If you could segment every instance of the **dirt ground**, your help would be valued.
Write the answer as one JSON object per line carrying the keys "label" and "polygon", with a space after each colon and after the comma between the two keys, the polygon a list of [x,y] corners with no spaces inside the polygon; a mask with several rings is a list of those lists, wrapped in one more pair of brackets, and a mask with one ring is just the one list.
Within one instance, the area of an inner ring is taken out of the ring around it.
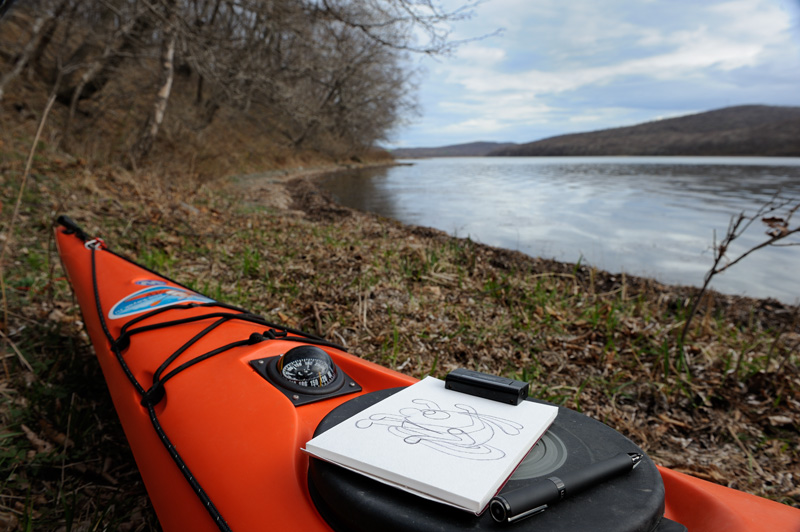
{"label": "dirt ground", "polygon": [[[160,529],[115,414],[52,243],[52,224],[57,214],[68,214],[93,235],[105,238],[110,247],[176,279],[211,291],[214,297],[344,345],[351,353],[416,377],[440,376],[459,366],[530,381],[531,395],[570,407],[607,424],[637,443],[660,465],[800,508],[800,390],[798,309],[772,300],[757,300],[709,293],[702,301],[682,351],[676,341],[696,289],[663,285],[651,280],[528,256],[340,207],[317,188],[313,179],[331,167],[248,175],[213,183],[192,183],[112,169],[91,169],[66,158],[40,162],[21,196],[15,177],[23,162],[4,161],[3,213],[10,213],[17,196],[23,199],[14,231],[14,252],[4,269],[8,313],[0,393],[1,451],[0,528],[11,530],[156,530]],[[8,239],[7,215],[1,233]]]}

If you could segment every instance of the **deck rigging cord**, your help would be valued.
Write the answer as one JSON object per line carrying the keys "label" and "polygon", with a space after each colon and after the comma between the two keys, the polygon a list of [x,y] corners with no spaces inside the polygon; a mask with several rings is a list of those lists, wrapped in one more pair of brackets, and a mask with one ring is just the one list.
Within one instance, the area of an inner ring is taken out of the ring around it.
{"label": "deck rigging cord", "polygon": [[[92,282],[95,305],[101,327],[120,366],[128,379],[141,397],[141,404],[147,409],[150,420],[157,435],[173,460],[221,532],[232,532],[231,528],[183,459],[159,422],[156,406],[166,395],[165,383],[194,365],[236,348],[276,340],[331,347],[345,351],[343,347],[302,331],[269,322],[262,317],[235,306],[217,302],[176,304],[155,309],[130,320],[121,327],[119,336],[115,338],[110,332],[100,298],[97,263],[98,251],[110,253],[180,287],[197,292],[183,285],[108,249],[101,239],[89,239],[88,235],[68,217],[60,216],[57,221],[67,234],[72,234],[81,240],[90,252]],[[123,353],[130,345],[132,336],[174,326],[207,320],[215,320],[165,358],[154,374],[152,385],[146,387],[136,379],[125,360]],[[167,372],[171,364],[182,354],[221,325],[232,320],[248,322],[267,328],[261,332],[253,332],[246,338],[228,343],[194,357]],[[166,312],[178,312],[197,308],[223,309],[229,312],[218,311],[133,327]]]}

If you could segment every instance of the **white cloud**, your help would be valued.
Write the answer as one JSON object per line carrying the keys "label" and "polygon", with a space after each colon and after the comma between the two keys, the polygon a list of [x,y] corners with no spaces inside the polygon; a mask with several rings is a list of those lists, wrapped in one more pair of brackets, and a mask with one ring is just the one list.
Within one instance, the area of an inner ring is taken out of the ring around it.
{"label": "white cloud", "polygon": [[[501,121],[510,125],[521,123],[533,123],[544,120],[548,113],[556,110],[548,105],[538,103],[532,98],[526,98],[518,94],[510,94],[493,99],[452,102],[442,103],[441,107],[450,113],[470,117],[484,117],[488,121]],[[475,122],[476,118],[470,118],[465,121]]]}
{"label": "white cloud", "polygon": [[466,44],[459,48],[457,55],[458,58],[472,65],[487,67],[496,67],[507,58],[507,54],[503,49],[496,47],[489,47],[477,42]]}
{"label": "white cloud", "polygon": [[486,118],[482,118],[478,119],[471,119],[461,122],[447,125],[439,129],[439,132],[446,133],[468,131],[495,132],[508,127],[507,124],[496,119]]}
{"label": "white cloud", "polygon": [[[464,44],[455,56],[435,63],[423,85],[425,123],[413,131],[441,131],[450,135],[482,129],[487,132],[517,131],[520,135],[526,123],[539,132],[534,126],[549,123],[551,134],[568,132],[563,124],[592,124],[600,128],[632,123],[632,117],[650,119],[739,103],[800,104],[800,90],[796,97],[786,96],[792,79],[800,86],[800,39],[796,39],[797,10],[790,13],[780,0],[734,0],[714,3],[683,0],[656,2],[573,0],[568,3],[557,0],[492,0],[479,7],[479,16],[455,28],[455,38],[469,38],[506,28],[502,35]],[[752,94],[758,94],[762,101],[752,101]],[[507,139],[524,142],[534,138]],[[679,93],[684,103],[675,103]]]}
{"label": "white cloud", "polygon": [[602,115],[594,114],[585,114],[581,115],[571,116],[568,118],[569,122],[577,123],[597,122],[607,117]]}
{"label": "white cloud", "polygon": [[679,32],[669,40],[681,44],[670,51],[636,59],[624,60],[612,65],[548,71],[533,68],[523,72],[503,72],[498,69],[504,57],[502,51],[485,48],[476,48],[461,57],[469,58],[442,68],[448,82],[460,85],[469,92],[492,93],[511,91],[528,91],[537,94],[572,90],[588,84],[608,83],[619,77],[635,75],[647,76],[659,79],[675,79],[696,73],[699,69],[712,68],[727,70],[754,65],[764,48],[762,43],[713,35],[707,27],[701,27],[691,32]]}

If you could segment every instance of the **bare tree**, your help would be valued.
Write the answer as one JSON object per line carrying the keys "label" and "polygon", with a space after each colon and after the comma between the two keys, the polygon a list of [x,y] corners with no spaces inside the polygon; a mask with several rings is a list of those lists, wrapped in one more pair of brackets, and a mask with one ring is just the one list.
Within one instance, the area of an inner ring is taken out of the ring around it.
{"label": "bare tree", "polygon": [[[475,7],[480,4],[480,0],[467,2],[449,11],[433,0],[364,0],[357,2],[346,0],[320,0],[316,7],[326,16],[358,30],[370,39],[384,46],[400,50],[431,55],[439,55],[451,52],[459,43],[450,39],[450,22],[471,18]],[[426,38],[419,43],[419,36]]]}
{"label": "bare tree", "polygon": [[[17,76],[26,68],[45,82],[61,79],[57,102],[67,107],[63,139],[67,138],[79,115],[99,121],[107,106],[126,105],[125,113],[143,125],[125,141],[134,165],[149,154],[167,117],[177,72],[184,92],[193,83],[193,98],[186,98],[175,118],[197,131],[209,126],[221,107],[244,113],[269,129],[280,131],[290,147],[358,151],[385,137],[404,112],[413,108],[411,72],[407,67],[409,54],[446,54],[455,44],[450,40],[449,23],[469,16],[474,1],[452,10],[444,10],[433,0],[99,0],[38,0],[52,3],[48,13],[29,25],[27,43],[0,84],[1,90],[10,75]],[[153,94],[148,111],[142,104],[142,94]]]}
{"label": "bare tree", "polygon": [[122,22],[118,29],[114,31],[106,41],[101,54],[90,62],[88,67],[84,70],[76,85],[60,92],[59,99],[63,102],[69,98],[69,111],[64,127],[64,133],[62,141],[68,138],[70,127],[80,100],[91,96],[102,89],[108,82],[112,76],[112,72],[121,62],[125,51],[131,49],[134,36],[144,31],[146,25],[142,21],[142,10],[135,13]]}
{"label": "bare tree", "polygon": [[[34,19],[30,29],[29,36],[27,42],[15,59],[10,69],[0,77],[0,101],[2,101],[5,87],[22,72],[23,68],[27,65],[42,36],[42,29],[49,18],[43,14],[41,14]],[[4,7],[8,4],[3,4]]]}
{"label": "bare tree", "polygon": [[166,0],[163,5],[164,12],[160,59],[160,71],[158,89],[154,99],[152,113],[148,115],[147,120],[132,151],[132,157],[134,164],[150,152],[164,118],[172,88],[174,77],[174,64],[177,35],[177,12],[174,0]]}
{"label": "bare tree", "polygon": [[0,19],[10,10],[14,2],[14,0],[0,0]]}

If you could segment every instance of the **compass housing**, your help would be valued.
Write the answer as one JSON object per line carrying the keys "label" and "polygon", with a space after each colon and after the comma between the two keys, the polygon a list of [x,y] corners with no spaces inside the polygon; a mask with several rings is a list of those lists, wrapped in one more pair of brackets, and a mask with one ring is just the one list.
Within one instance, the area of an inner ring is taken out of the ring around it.
{"label": "compass housing", "polygon": [[313,345],[300,345],[279,356],[253,360],[250,364],[258,373],[288,397],[297,406],[329,398],[360,391],[362,388],[334,363],[330,355],[321,348]]}
{"label": "compass housing", "polygon": [[344,381],[341,373],[333,362],[330,356],[322,348],[312,345],[303,345],[293,348],[277,358],[274,364],[268,366],[267,371],[287,388],[293,391],[315,395],[337,390],[343,385]]}

